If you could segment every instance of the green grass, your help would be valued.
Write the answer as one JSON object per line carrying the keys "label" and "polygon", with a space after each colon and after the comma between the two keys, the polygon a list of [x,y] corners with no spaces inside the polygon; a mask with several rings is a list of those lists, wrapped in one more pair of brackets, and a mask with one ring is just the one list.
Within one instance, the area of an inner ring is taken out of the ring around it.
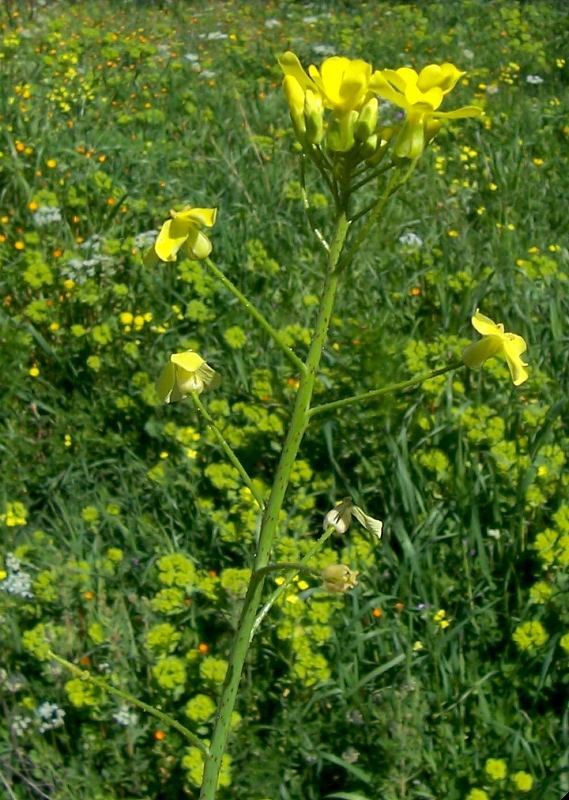
{"label": "green grass", "polygon": [[[205,739],[211,735],[211,719],[189,719],[183,708],[197,693],[216,699],[220,683],[205,676],[207,657],[226,658],[243,594],[240,570],[251,565],[255,510],[189,404],[156,407],[151,385],[171,352],[193,346],[222,374],[222,385],[206,402],[251,475],[269,486],[295,393],[293,369],[226,292],[195,263],[144,268],[142,233],[158,229],[174,204],[220,207],[212,235],[215,262],[304,353],[313,322],[324,263],[300,201],[298,164],[276,56],[290,46],[305,63],[318,63],[330,52],[365,58],[377,67],[452,61],[468,73],[452,100],[485,105],[485,120],[461,120],[442,132],[359,255],[341,291],[316,393],[322,403],[387,384],[455,359],[472,335],[469,317],[477,307],[529,341],[530,381],[514,390],[503,362],[490,361],[481,372],[460,371],[405,394],[316,418],[301,449],[302,463],[289,491],[275,556],[289,562],[307,552],[331,504],[347,495],[386,523],[383,544],[377,549],[354,528],[323,551],[321,564],[344,558],[360,571],[359,587],[341,600],[309,591],[272,609],[248,661],[237,709],[242,718],[230,741],[231,785],[219,795],[257,800],[465,800],[476,787],[493,799],[520,798],[511,776],[521,770],[534,776],[528,799],[557,800],[569,789],[566,714],[568,607],[568,310],[567,192],[568,28],[562,5],[552,2],[302,3],[96,3],[8,4],[0,17],[0,234],[2,420],[1,563],[6,573],[14,553],[31,581],[32,598],[0,590],[2,624],[0,794],[19,800],[168,800],[199,797],[191,755],[174,730],[157,739],[155,721],[141,715],[126,727],[113,719],[120,707],[111,697],[89,697],[41,656],[46,631],[55,651],[174,715]],[[329,232],[331,203],[317,174],[308,173],[316,223]],[[523,651],[512,638],[520,623],[539,621],[548,635],[544,644]],[[47,701],[65,710],[64,726],[41,732],[37,708]],[[484,771],[488,758],[505,759],[510,777],[494,782]],[[167,622],[178,635],[150,648],[146,635]],[[179,676],[160,686],[156,667],[176,657]],[[169,574],[160,558],[181,553],[182,577]],[[58,208],[60,220],[39,226],[36,211]],[[120,320],[125,313],[153,315],[137,328]],[[421,237],[420,248],[399,241],[406,231]],[[536,602],[540,581],[552,589],[546,602]],[[245,333],[245,346],[234,347],[236,325]],[[434,617],[443,608],[450,624],[444,629]],[[549,529],[554,545],[547,551],[542,534]],[[157,595],[174,587],[181,597]]]}

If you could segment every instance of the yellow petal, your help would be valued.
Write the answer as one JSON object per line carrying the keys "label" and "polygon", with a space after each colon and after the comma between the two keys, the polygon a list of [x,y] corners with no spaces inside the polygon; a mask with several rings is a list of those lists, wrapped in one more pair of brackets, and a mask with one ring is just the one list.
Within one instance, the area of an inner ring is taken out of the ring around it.
{"label": "yellow petal", "polygon": [[440,111],[436,111],[434,115],[439,118],[457,119],[478,117],[483,115],[484,113],[483,109],[477,106],[466,106],[450,111],[444,112]]}
{"label": "yellow petal", "polygon": [[404,94],[400,92],[390,84],[384,75],[382,71],[375,71],[372,76],[369,83],[369,90],[377,93],[380,97],[401,107],[406,108]]}
{"label": "yellow petal", "polygon": [[418,89],[423,92],[435,87],[440,87],[443,77],[442,68],[438,65],[432,64],[423,68],[418,75],[417,86]]}
{"label": "yellow petal", "polygon": [[451,91],[462,76],[466,74],[464,71],[459,70],[456,66],[449,62],[446,62],[441,65],[441,71],[443,75],[443,79],[439,85],[445,94]]}
{"label": "yellow petal", "polygon": [[186,240],[188,235],[188,223],[175,225],[176,220],[168,220],[162,227],[154,246],[155,252],[162,261],[175,261],[179,250]]}
{"label": "yellow petal", "polygon": [[291,75],[285,75],[283,82],[283,87],[285,94],[291,113],[296,116],[301,116],[303,113],[306,94],[296,78]]}
{"label": "yellow petal", "polygon": [[302,89],[313,88],[312,82],[304,70],[297,56],[292,51],[288,51],[278,57],[278,62],[286,76],[290,75],[295,78],[301,87]]}
{"label": "yellow petal", "polygon": [[494,335],[503,336],[504,329],[503,325],[494,323],[492,320],[485,316],[477,309],[471,320],[473,326],[477,332],[484,336]]}
{"label": "yellow petal", "polygon": [[171,363],[189,372],[194,372],[198,370],[204,362],[204,359],[198,354],[191,350],[189,350],[182,353],[172,354],[170,358]]}
{"label": "yellow petal", "polygon": [[418,105],[425,106],[432,110],[438,109],[444,97],[442,90],[438,87],[434,87],[425,92],[420,91],[416,86],[411,84],[407,86],[405,93],[405,97],[409,105]]}
{"label": "yellow petal", "polygon": [[503,347],[504,353],[512,378],[514,385],[518,386],[527,380],[529,376],[525,368],[528,364],[521,360],[521,355],[528,349],[525,341],[521,336],[510,333],[504,334]]}
{"label": "yellow petal", "polygon": [[166,403],[170,403],[172,391],[175,383],[175,367],[172,363],[168,363],[164,368],[160,376],[156,382],[156,392],[161,401]]}
{"label": "yellow petal", "polygon": [[197,208],[189,207],[179,212],[171,212],[175,219],[180,222],[197,224],[202,226],[211,227],[215,224],[217,215],[217,208]]}

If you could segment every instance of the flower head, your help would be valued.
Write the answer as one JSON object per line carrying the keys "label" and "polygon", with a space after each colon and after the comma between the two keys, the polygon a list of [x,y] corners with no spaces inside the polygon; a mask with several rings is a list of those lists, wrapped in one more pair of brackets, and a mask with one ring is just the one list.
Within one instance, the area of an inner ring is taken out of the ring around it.
{"label": "flower head", "polygon": [[472,368],[480,367],[486,360],[496,355],[503,355],[507,362],[514,385],[519,386],[527,380],[528,374],[525,368],[527,364],[521,360],[521,356],[527,349],[526,343],[521,336],[511,333],[505,333],[503,323],[496,324],[477,309],[471,321],[474,328],[484,337],[480,340],[470,345],[463,351],[463,360],[466,365]]}
{"label": "flower head", "polygon": [[189,350],[182,353],[171,354],[169,363],[166,365],[156,383],[156,390],[161,402],[169,403],[183,399],[192,392],[200,393],[214,382],[216,374],[212,368],[195,351]]}
{"label": "flower head", "polygon": [[518,791],[525,793],[531,791],[533,784],[533,779],[532,775],[524,771],[518,771],[512,775],[512,780]]}
{"label": "flower head", "polygon": [[[310,64],[307,75],[295,53],[288,51],[277,59],[285,75],[285,89],[292,110],[291,98],[295,96],[299,98],[298,88],[304,93],[308,90],[319,94],[325,107],[341,114],[359,110],[370,95],[369,84],[372,73],[371,65],[360,59],[353,60],[345,57],[335,56],[325,59],[320,68]],[[299,99],[296,99],[296,107],[299,108]],[[295,82],[294,91],[291,86],[293,80]]]}
{"label": "flower head", "polygon": [[484,112],[478,106],[467,106],[447,112],[438,111],[446,95],[450,92],[464,73],[459,70],[452,63],[446,62],[440,65],[432,64],[425,67],[418,73],[413,69],[406,67],[395,70],[387,69],[374,72],[369,83],[369,88],[376,92],[380,97],[393,103],[406,111],[406,120],[395,142],[395,154],[400,157],[415,159],[421,155],[427,142],[437,133],[443,118],[452,119],[479,116]]}
{"label": "flower head", "polygon": [[502,759],[497,759],[491,758],[486,760],[485,767],[485,772],[491,780],[497,781],[505,779],[507,774],[507,767],[506,762]]}
{"label": "flower head", "polygon": [[327,591],[333,593],[344,593],[357,585],[357,577],[359,573],[357,571],[353,571],[347,566],[343,564],[331,564],[322,571],[323,588]]}
{"label": "flower head", "polygon": [[180,211],[170,210],[171,219],[164,223],[154,245],[145,258],[146,266],[152,266],[159,260],[167,262],[176,261],[178,252],[182,249],[192,259],[205,259],[210,255],[212,248],[211,242],[201,230],[201,227],[212,227],[215,223],[218,209],[197,208],[187,207]]}

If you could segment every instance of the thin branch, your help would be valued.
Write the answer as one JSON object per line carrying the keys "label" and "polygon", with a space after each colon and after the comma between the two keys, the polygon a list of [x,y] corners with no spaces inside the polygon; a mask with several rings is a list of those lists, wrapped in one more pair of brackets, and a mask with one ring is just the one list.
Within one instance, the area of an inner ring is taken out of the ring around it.
{"label": "thin branch", "polygon": [[369,401],[381,396],[412,388],[421,384],[427,380],[431,379],[463,366],[464,362],[460,360],[438,369],[429,372],[411,379],[397,383],[346,398],[316,406],[309,410],[310,417],[358,403]]}
{"label": "thin branch", "polygon": [[173,727],[201,751],[204,756],[209,755],[209,750],[200,738],[168,714],[140,700],[135,696],[112,685],[102,678],[94,676],[89,672],[76,666],[67,660],[50,651],[49,658],[62,665],[79,678],[97,686],[102,690],[116,696],[153,716],[169,727]]}
{"label": "thin branch", "polygon": [[264,499],[255,486],[251,478],[235,453],[224,437],[206,408],[202,402],[197,392],[192,392],[191,397],[196,407],[206,421],[207,427],[214,434],[231,463],[239,473],[241,478],[252,494],[257,504],[261,510],[264,510]]}
{"label": "thin branch", "polygon": [[283,342],[281,335],[268,321],[252,302],[248,300],[245,296],[219,268],[215,265],[211,259],[207,258],[201,263],[205,263],[207,267],[223,285],[227,289],[232,293],[245,309],[259,324],[283,351],[291,363],[303,374],[306,372],[306,367],[303,361],[298,357],[294,351]]}
{"label": "thin branch", "polygon": [[305,157],[304,154],[300,159],[301,183],[301,189],[303,202],[307,218],[310,226],[315,236],[326,252],[329,252],[329,244],[321,232],[316,226],[312,218],[312,209],[310,205],[308,194],[306,188]]}
{"label": "thin branch", "polygon": [[324,533],[302,559],[299,563],[293,566],[293,571],[277,589],[272,594],[268,600],[263,606],[257,615],[251,630],[249,638],[250,644],[264,619],[275,603],[290,585],[301,569],[305,568],[306,563],[317,553],[336,530],[335,526],[329,526]]}

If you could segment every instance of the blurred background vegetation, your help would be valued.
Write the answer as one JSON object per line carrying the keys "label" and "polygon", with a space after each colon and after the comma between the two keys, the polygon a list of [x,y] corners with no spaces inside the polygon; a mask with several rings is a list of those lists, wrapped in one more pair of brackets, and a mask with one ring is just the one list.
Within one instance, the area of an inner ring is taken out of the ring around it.
{"label": "blurred background vegetation", "polygon": [[[178,736],[71,676],[45,658],[48,647],[174,715],[207,739],[251,560],[257,515],[251,497],[189,406],[157,407],[153,382],[170,352],[195,348],[224,376],[221,387],[206,399],[211,412],[261,488],[269,487],[298,380],[290,367],[199,262],[144,268],[141,256],[174,204],[220,207],[212,237],[216,262],[302,353],[310,339],[324,264],[303,212],[296,152],[275,56],[291,47],[306,65],[334,54],[365,58],[377,68],[451,61],[466,71],[456,102],[483,104],[487,116],[445,128],[422,159],[411,183],[390,205],[380,229],[361,251],[341,290],[316,394],[322,403],[448,363],[472,337],[469,315],[477,308],[529,341],[530,381],[514,390],[500,361],[428,382],[421,389],[318,419],[305,440],[288,497],[275,557],[293,561],[309,549],[331,504],[347,495],[386,523],[381,549],[355,531],[331,543],[316,563],[345,560],[361,572],[358,589],[337,600],[299,582],[267,619],[244,676],[221,795],[256,800],[419,800],[558,799],[569,789],[566,702],[569,646],[567,575],[569,556],[567,251],[568,23],[563,4],[551,2],[287,3],[94,2],[4,3],[0,34],[0,222],[2,454],[0,578],[1,660],[0,794],[19,800],[168,800],[199,795],[201,757]],[[309,174],[309,192],[319,226],[330,225],[330,199],[317,175]]]}

